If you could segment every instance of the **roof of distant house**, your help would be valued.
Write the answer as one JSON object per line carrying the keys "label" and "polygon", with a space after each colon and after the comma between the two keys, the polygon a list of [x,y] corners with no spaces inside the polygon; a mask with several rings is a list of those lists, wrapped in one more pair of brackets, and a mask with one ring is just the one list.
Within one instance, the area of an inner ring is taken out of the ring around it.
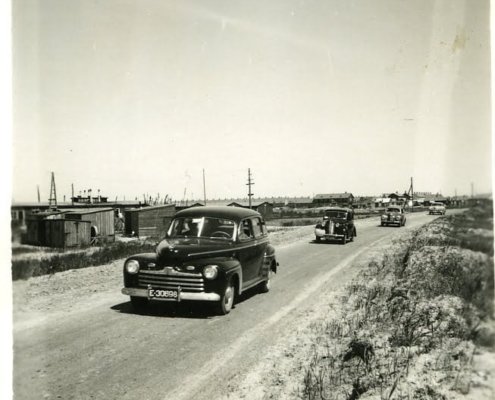
{"label": "roof of distant house", "polygon": [[345,193],[340,193],[320,194],[316,194],[314,197],[314,199],[342,199],[351,197],[355,197],[350,193],[344,192]]}

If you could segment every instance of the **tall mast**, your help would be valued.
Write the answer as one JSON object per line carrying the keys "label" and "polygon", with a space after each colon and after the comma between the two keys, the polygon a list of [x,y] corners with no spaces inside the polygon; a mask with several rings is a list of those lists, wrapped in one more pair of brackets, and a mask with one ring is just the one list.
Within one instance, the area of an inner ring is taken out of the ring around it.
{"label": "tall mast", "polygon": [[57,209],[57,202],[56,187],[55,183],[54,172],[51,172],[51,184],[49,202],[49,209]]}

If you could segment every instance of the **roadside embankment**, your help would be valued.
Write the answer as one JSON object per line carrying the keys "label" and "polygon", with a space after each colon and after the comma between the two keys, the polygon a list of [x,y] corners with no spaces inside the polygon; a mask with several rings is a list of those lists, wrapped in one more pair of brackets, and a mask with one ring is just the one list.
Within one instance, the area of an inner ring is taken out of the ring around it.
{"label": "roadside embankment", "polygon": [[338,293],[325,293],[325,302],[314,316],[304,316],[299,324],[299,329],[281,340],[248,376],[243,384],[225,398],[250,398],[248,393],[258,393],[254,398],[317,399],[492,399],[495,393],[493,385],[495,332],[494,324],[493,219],[491,209],[473,209],[461,214],[441,217],[427,225],[403,236],[392,243],[376,249],[364,260],[356,277]]}
{"label": "roadside embankment", "polygon": [[[494,349],[495,335],[493,328],[493,243],[492,210],[473,209],[463,214],[440,218],[413,233],[410,237],[396,241],[382,256],[370,261],[357,278],[347,288],[341,299],[340,313],[318,326],[318,340],[306,369],[302,389],[302,397],[308,399],[369,399],[373,398],[400,399],[412,398],[445,399],[469,394],[473,384],[481,387],[489,382],[479,378],[473,367],[474,356]],[[480,374],[486,378],[486,371]]]}

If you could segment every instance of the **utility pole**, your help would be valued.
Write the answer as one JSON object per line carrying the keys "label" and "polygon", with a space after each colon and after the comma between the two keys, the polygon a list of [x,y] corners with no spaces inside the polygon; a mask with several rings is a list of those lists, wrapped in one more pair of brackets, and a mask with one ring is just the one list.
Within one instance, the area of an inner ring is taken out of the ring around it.
{"label": "utility pole", "polygon": [[71,185],[71,194],[72,192],[71,199],[71,204],[73,207],[74,203],[74,186],[72,182]]}
{"label": "utility pole", "polygon": [[55,183],[54,172],[51,172],[51,184],[49,202],[49,209],[57,209],[57,204],[56,187]]}
{"label": "utility pole", "polygon": [[40,194],[39,185],[37,185],[37,193],[38,203],[42,202],[41,201],[40,198]]}
{"label": "utility pole", "polygon": [[204,204],[206,207],[206,201],[207,203],[206,197],[206,193],[205,176],[205,171],[203,167],[203,188],[204,200]]}
{"label": "utility pole", "polygon": [[408,193],[411,197],[411,211],[413,210],[414,202],[414,194],[413,181],[413,177],[411,177],[410,180],[410,187],[408,191]]}
{"label": "utility pole", "polygon": [[251,186],[255,184],[254,183],[252,180],[250,169],[249,167],[248,170],[248,181],[246,185],[247,185],[249,189],[248,191],[249,207],[251,210],[252,204],[252,199],[251,199],[254,194],[251,191]]}
{"label": "utility pole", "polygon": [[413,211],[414,203],[414,190],[413,181],[413,177],[411,177],[411,201],[412,209]]}
{"label": "utility pole", "polygon": [[471,182],[471,198],[475,197],[474,196],[474,184],[475,183]]}

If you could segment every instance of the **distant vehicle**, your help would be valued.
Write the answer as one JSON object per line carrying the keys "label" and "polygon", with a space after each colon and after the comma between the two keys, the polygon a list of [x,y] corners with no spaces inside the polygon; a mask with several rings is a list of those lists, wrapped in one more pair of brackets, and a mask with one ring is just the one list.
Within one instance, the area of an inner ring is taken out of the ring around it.
{"label": "distant vehicle", "polygon": [[215,302],[218,314],[226,314],[230,312],[237,297],[247,289],[257,286],[261,292],[269,292],[272,274],[277,272],[277,263],[273,246],[269,242],[266,226],[262,216],[256,211],[235,207],[202,207],[189,208],[176,213],[164,240],[159,243],[155,253],[138,254],[128,258],[124,265],[124,286],[122,293],[129,296],[133,307],[139,310],[143,309],[150,300],[172,301],[177,302],[184,300]]}
{"label": "distant vehicle", "polygon": [[446,208],[444,204],[440,202],[432,202],[428,210],[428,214],[433,215],[431,214],[436,214],[445,215],[446,211]]}
{"label": "distant vehicle", "polygon": [[329,208],[325,210],[323,220],[316,225],[315,230],[315,238],[316,242],[320,242],[322,240],[336,240],[345,245],[348,241],[352,241],[357,235],[354,223],[354,211],[349,208],[339,208],[335,207],[333,208]]}
{"label": "distant vehicle", "polygon": [[385,226],[394,225],[399,227],[404,226],[406,222],[406,218],[404,208],[400,206],[389,206],[386,210],[381,217],[381,226]]}

